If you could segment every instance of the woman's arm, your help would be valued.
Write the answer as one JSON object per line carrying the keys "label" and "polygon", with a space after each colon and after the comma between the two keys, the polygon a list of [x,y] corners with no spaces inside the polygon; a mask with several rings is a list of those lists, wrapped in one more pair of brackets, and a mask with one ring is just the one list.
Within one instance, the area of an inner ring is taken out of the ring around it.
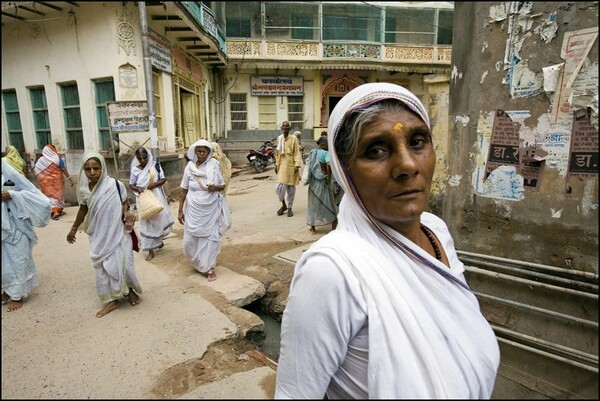
{"label": "woman's arm", "polygon": [[76,233],[78,228],[83,221],[88,212],[88,207],[89,206],[81,204],[80,206],[74,222],[72,227],[67,236],[67,242],[71,244],[76,242]]}
{"label": "woman's arm", "polygon": [[181,188],[179,203],[178,219],[180,223],[180,224],[184,224],[185,219],[184,215],[183,208],[186,198],[188,190],[183,188]]}
{"label": "woman's arm", "polygon": [[61,167],[61,171],[63,175],[64,176],[68,179],[71,186],[74,186],[74,182],[73,178],[68,172],[66,166],[66,164],[63,158],[63,162]]}

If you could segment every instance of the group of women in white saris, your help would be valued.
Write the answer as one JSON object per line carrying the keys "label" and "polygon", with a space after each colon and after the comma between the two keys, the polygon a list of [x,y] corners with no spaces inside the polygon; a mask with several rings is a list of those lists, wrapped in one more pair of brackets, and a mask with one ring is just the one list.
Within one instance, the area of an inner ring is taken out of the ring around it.
{"label": "group of women in white saris", "polygon": [[[109,177],[105,160],[100,154],[91,152],[84,156],[79,179],[78,199],[80,207],[72,228],[67,237],[68,243],[75,243],[78,227],[83,223],[84,231],[90,236],[90,255],[96,275],[96,288],[101,301],[106,303],[96,316],[101,317],[119,307],[119,300],[126,297],[133,307],[139,302],[142,291],[134,266],[132,237],[125,228],[125,222],[131,222],[126,188],[121,182]],[[222,219],[224,211],[229,213],[224,196],[226,187],[221,165],[230,179],[231,164],[212,158],[213,148],[219,146],[200,139],[188,149],[188,162],[183,173],[178,219],[184,226],[184,253],[198,271],[206,275],[209,281],[217,279],[214,270],[220,249],[220,237],[229,228],[230,218]],[[136,150],[131,166],[129,186],[136,196],[136,201],[139,211],[139,194],[151,190],[163,205],[163,210],[151,218],[139,221],[139,230],[141,238],[141,249],[148,252],[147,260],[153,259],[155,250],[163,247],[163,239],[171,232],[174,222],[163,186],[167,180],[159,162],[154,162],[151,152],[146,148],[142,147]]]}

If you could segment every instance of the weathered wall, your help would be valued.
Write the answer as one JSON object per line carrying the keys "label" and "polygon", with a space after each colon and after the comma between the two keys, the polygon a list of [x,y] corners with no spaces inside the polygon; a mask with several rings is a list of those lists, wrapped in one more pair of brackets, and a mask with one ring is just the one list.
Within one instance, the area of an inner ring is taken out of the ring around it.
{"label": "weathered wall", "polygon": [[[453,235],[458,249],[472,252],[597,273],[598,267],[598,8],[598,2],[456,2],[455,7],[454,41],[450,87],[450,107],[447,190],[444,199],[443,216]],[[554,79],[544,74],[544,68],[559,65],[561,73]]]}

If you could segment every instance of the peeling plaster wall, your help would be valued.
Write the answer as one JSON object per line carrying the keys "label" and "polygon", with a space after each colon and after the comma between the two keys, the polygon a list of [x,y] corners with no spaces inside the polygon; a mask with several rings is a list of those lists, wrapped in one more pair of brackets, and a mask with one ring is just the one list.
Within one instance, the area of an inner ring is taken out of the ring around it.
{"label": "peeling plaster wall", "polygon": [[598,273],[598,2],[462,2],[455,4],[454,42],[450,83],[449,140],[448,155],[461,155],[447,159],[448,168],[442,214],[455,238],[457,248],[461,250]]}

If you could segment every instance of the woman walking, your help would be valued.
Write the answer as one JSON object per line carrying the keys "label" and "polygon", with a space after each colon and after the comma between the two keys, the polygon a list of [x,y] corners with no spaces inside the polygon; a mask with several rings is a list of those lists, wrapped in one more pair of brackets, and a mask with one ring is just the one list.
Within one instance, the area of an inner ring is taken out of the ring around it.
{"label": "woman walking", "polygon": [[222,201],[223,201],[221,192],[226,188],[219,168],[219,164],[212,156],[212,146],[207,140],[199,140],[190,146],[188,150],[188,162],[184,170],[182,178],[178,217],[179,222],[184,225],[184,234],[183,243],[184,253],[188,260],[193,263],[195,269],[206,276],[209,282],[217,279],[214,269],[216,265],[217,257],[221,250],[221,236],[223,232],[220,228]]}
{"label": "woman walking", "polygon": [[33,227],[43,227],[47,225],[50,219],[50,200],[44,195],[19,171],[14,168],[3,158],[2,163],[2,279],[2,304],[8,303],[8,313],[21,308],[25,299],[34,287],[40,284],[32,252],[33,246],[37,244],[37,236]]}
{"label": "woman walking", "polygon": [[328,149],[326,136],[321,136],[317,142],[318,148],[313,149],[309,152],[307,165],[308,173],[308,179],[306,185],[308,185],[307,212],[307,223],[310,227],[310,234],[316,234],[316,226],[320,226],[332,224],[332,229],[335,229],[337,225],[337,204],[334,197],[333,184],[336,183],[332,180],[326,164],[320,162],[327,159],[323,155]]}
{"label": "woman walking", "polygon": [[129,204],[125,185],[119,181],[112,178],[108,175],[105,159],[99,153],[91,152],[83,156],[79,178],[78,199],[80,206],[73,225],[67,236],[67,242],[71,244],[76,243],[76,235],[78,227],[83,223],[83,229],[89,236],[91,262],[95,272],[97,292],[101,301],[106,303],[104,307],[95,314],[97,318],[103,317],[118,307],[120,299],[127,297],[131,306],[137,305],[140,301],[141,287],[134,266],[132,237],[125,233],[125,226],[124,222],[129,209]]}
{"label": "woman walking", "polygon": [[151,191],[159,200],[163,205],[163,210],[158,213],[149,219],[139,219],[139,229],[141,237],[141,247],[142,251],[148,251],[147,261],[153,260],[155,254],[155,250],[164,247],[163,239],[171,233],[174,220],[170,212],[168,200],[163,187],[166,182],[166,178],[159,162],[154,163],[152,154],[146,147],[140,147],[135,152],[135,157],[132,161],[130,172],[129,188],[135,193],[137,210],[140,211],[139,195],[143,192],[147,190]]}
{"label": "woman walking", "polygon": [[52,220],[58,220],[60,216],[64,215],[64,193],[65,189],[63,176],[68,179],[71,186],[75,184],[67,170],[64,158],[60,157],[53,145],[47,144],[42,151],[42,155],[35,164],[34,171],[41,190],[52,202],[51,213]]}

